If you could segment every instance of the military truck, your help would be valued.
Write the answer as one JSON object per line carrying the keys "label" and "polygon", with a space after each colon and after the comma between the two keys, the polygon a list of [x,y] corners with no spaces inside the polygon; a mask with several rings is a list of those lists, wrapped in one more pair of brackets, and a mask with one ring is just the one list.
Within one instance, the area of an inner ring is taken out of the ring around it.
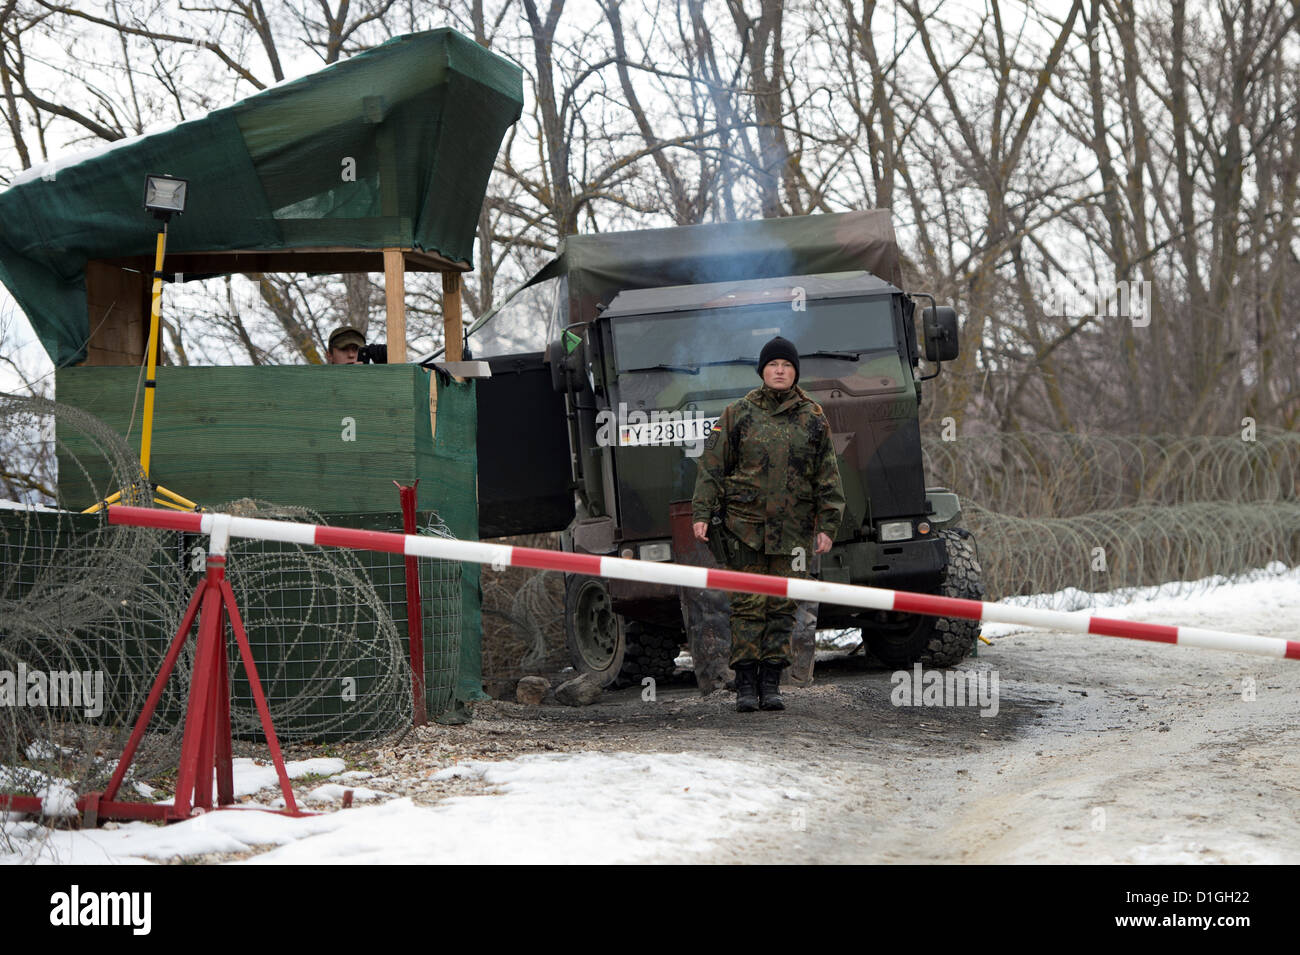
{"label": "military truck", "polygon": [[[825,409],[848,505],[832,550],[818,559],[805,555],[807,571],[823,580],[983,599],[975,542],[963,528],[957,494],[925,484],[919,422],[922,384],[958,355],[957,315],[928,296],[903,292],[897,245],[888,213],[879,210],[568,237],[556,258],[533,279],[558,279],[546,352],[491,357],[492,378],[479,383],[479,525],[483,537],[559,530],[565,550],[657,561],[701,563],[711,560],[690,536],[690,506],[703,439],[724,407],[760,384],[755,365],[760,347],[777,333],[797,344],[801,359],[800,387]],[[608,683],[670,673],[682,644],[690,644],[700,674],[703,654],[725,654],[725,640],[708,649],[687,631],[701,619],[699,597],[669,587],[572,575],[566,579],[566,635],[574,666]],[[979,631],[975,622],[821,604],[815,620],[818,628],[861,628],[866,646],[888,666],[953,665],[971,652]]]}

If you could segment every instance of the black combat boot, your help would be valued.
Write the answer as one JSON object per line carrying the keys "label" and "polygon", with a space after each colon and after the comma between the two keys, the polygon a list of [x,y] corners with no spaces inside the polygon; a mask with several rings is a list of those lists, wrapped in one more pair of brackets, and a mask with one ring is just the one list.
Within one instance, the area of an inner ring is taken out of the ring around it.
{"label": "black combat boot", "polygon": [[758,693],[759,705],[762,710],[785,710],[784,703],[780,693],[779,685],[783,668],[781,664],[763,661],[760,668]]}
{"label": "black combat boot", "polygon": [[736,693],[736,712],[755,712],[759,707],[759,700],[757,687],[758,677],[757,671],[758,667],[756,663],[748,663],[734,665]]}

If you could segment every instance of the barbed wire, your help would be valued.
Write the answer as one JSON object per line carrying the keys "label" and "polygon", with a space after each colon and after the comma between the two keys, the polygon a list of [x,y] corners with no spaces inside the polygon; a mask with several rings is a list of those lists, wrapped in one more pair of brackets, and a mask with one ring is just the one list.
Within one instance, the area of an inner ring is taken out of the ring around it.
{"label": "barbed wire", "polygon": [[[1300,503],[1197,502],[1179,505],[1145,505],[1097,512],[1065,518],[1025,518],[996,513],[968,504],[965,523],[976,539],[989,599],[1033,595],[1030,605],[1073,610],[1091,606],[1084,594],[1131,590],[1155,584],[1168,584],[1167,594],[1188,594],[1228,584],[1268,567],[1290,567],[1300,564]],[[1124,594],[1112,595],[1111,602],[1127,602]]]}
{"label": "barbed wire", "polygon": [[[562,574],[511,567],[501,571],[485,571],[482,578],[483,640],[483,664],[485,677],[505,679],[567,663],[564,632],[564,583]],[[539,534],[510,538],[508,542],[522,546],[556,549],[560,545],[556,534]]]}
{"label": "barbed wire", "polygon": [[1276,429],[1261,429],[1247,440],[1241,435],[1197,437],[1023,432],[969,436],[950,441],[928,439],[922,442],[926,479],[948,486],[988,511],[1025,518],[1061,518],[1146,504],[1171,505],[1209,501],[1240,502],[1282,502],[1300,498],[1300,435]]}
{"label": "barbed wire", "polygon": [[[0,669],[10,688],[0,701],[0,790],[35,795],[52,787],[79,793],[102,787],[113,768],[106,755],[119,752],[131,727],[128,720],[140,710],[167,646],[163,636],[175,630],[187,598],[175,551],[167,552],[168,535],[148,529],[108,525],[103,516],[76,513],[94,500],[67,502],[55,498],[53,509],[29,504],[0,510]],[[149,485],[133,452],[111,428],[84,411],[38,398],[0,394],[0,429],[19,460],[60,453],[62,466],[80,474],[93,499],[119,491],[123,501],[141,503],[149,498]],[[183,709],[185,687],[173,682],[166,688],[148,737],[135,759],[135,777],[146,778],[175,765],[180,743],[176,715]],[[93,451],[86,459],[70,453],[58,434],[73,429]],[[93,475],[108,475],[101,485]]]}
{"label": "barbed wire", "polygon": [[1110,601],[1135,597],[1134,588],[1170,583],[1166,591],[1185,593],[1229,583],[1274,564],[1294,566],[1300,558],[1300,434],[1271,429],[1226,436],[1174,436],[1020,433],[977,435],[952,441],[928,440],[923,443],[927,478],[956,490],[963,500],[964,522],[976,538],[990,598],[1034,595],[1031,604],[1081,610],[1084,593],[1122,591]]}
{"label": "barbed wire", "polygon": [[[410,665],[404,640],[357,552],[251,539],[231,539],[227,571],[251,644],[260,648],[259,675],[279,738],[285,741],[376,738],[410,726],[413,714]],[[232,729],[237,736],[261,740],[261,725],[241,668],[231,659]],[[326,524],[323,516],[306,508],[242,499],[219,506],[216,510],[241,516]]]}
{"label": "barbed wire", "polygon": [[[94,500],[65,501],[54,488],[52,507],[26,500],[0,507],[0,792],[35,795],[83,793],[103,788],[152,686],[194,587],[205,568],[205,537],[108,524],[103,514],[76,513]],[[367,563],[353,552],[240,539],[231,542],[227,573],[256,655],[276,729],[282,740],[375,739],[412,725],[411,671],[405,643],[388,608],[405,582],[401,556],[382,555]],[[0,429],[20,459],[53,458],[93,500],[120,489],[123,503],[146,503],[153,493],[134,453],[110,427],[85,411],[37,398],[0,394]],[[194,640],[187,641],[133,764],[132,780],[163,779],[177,764],[193,659]],[[436,665],[425,677],[431,693],[451,697],[460,637],[459,564],[438,560],[421,566],[434,606],[430,647]],[[238,739],[260,740],[261,730],[237,653],[228,654],[232,692],[232,729]],[[310,510],[242,499],[220,509],[249,516],[326,523]],[[452,536],[435,514],[421,533]],[[387,604],[371,578],[385,580]],[[73,430],[80,456],[68,450]]]}

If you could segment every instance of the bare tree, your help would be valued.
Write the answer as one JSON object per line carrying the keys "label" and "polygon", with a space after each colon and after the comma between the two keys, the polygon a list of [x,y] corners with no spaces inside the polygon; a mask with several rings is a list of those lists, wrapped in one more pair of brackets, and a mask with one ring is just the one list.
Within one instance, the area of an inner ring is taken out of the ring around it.
{"label": "bare tree", "polygon": [[[1079,0],[1050,9],[1020,0],[992,0],[974,7],[945,0],[601,0],[599,18],[562,0],[321,0],[219,0],[192,8],[139,0],[0,0],[0,181],[69,147],[111,141],[227,104],[306,68],[304,61],[331,63],[404,32],[450,23],[525,70],[527,112],[505,139],[479,220],[476,273],[464,288],[468,311],[480,315],[539,266],[570,233],[872,207],[892,207],[904,247],[907,281],[957,305],[965,318],[963,355],[936,383],[924,412],[988,429],[1225,431],[1247,418],[1293,428],[1300,422],[1297,222],[1300,218],[1300,10],[1292,0],[1233,0],[1143,8],[1118,0]],[[373,277],[264,276],[208,282],[202,291],[178,291],[164,331],[169,361],[318,361],[334,325],[372,323],[383,301]],[[1145,290],[1146,325],[1086,309],[1052,309],[1044,290],[1062,283],[1090,286],[1133,282]],[[441,283],[414,274],[407,283],[411,337],[421,346],[441,343]],[[504,323],[502,342],[536,342],[527,325]]]}

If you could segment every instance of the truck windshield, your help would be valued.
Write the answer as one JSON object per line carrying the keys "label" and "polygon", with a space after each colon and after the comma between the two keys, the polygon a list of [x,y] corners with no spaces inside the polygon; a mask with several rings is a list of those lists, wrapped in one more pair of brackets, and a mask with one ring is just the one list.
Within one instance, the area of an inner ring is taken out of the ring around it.
{"label": "truck windshield", "polygon": [[889,296],[868,299],[810,300],[805,311],[794,311],[788,303],[704,309],[643,316],[620,317],[612,321],[618,371],[677,370],[694,373],[707,364],[755,363],[763,345],[778,334],[792,341],[801,355],[817,353],[834,360],[854,361],[861,353],[897,349]]}

